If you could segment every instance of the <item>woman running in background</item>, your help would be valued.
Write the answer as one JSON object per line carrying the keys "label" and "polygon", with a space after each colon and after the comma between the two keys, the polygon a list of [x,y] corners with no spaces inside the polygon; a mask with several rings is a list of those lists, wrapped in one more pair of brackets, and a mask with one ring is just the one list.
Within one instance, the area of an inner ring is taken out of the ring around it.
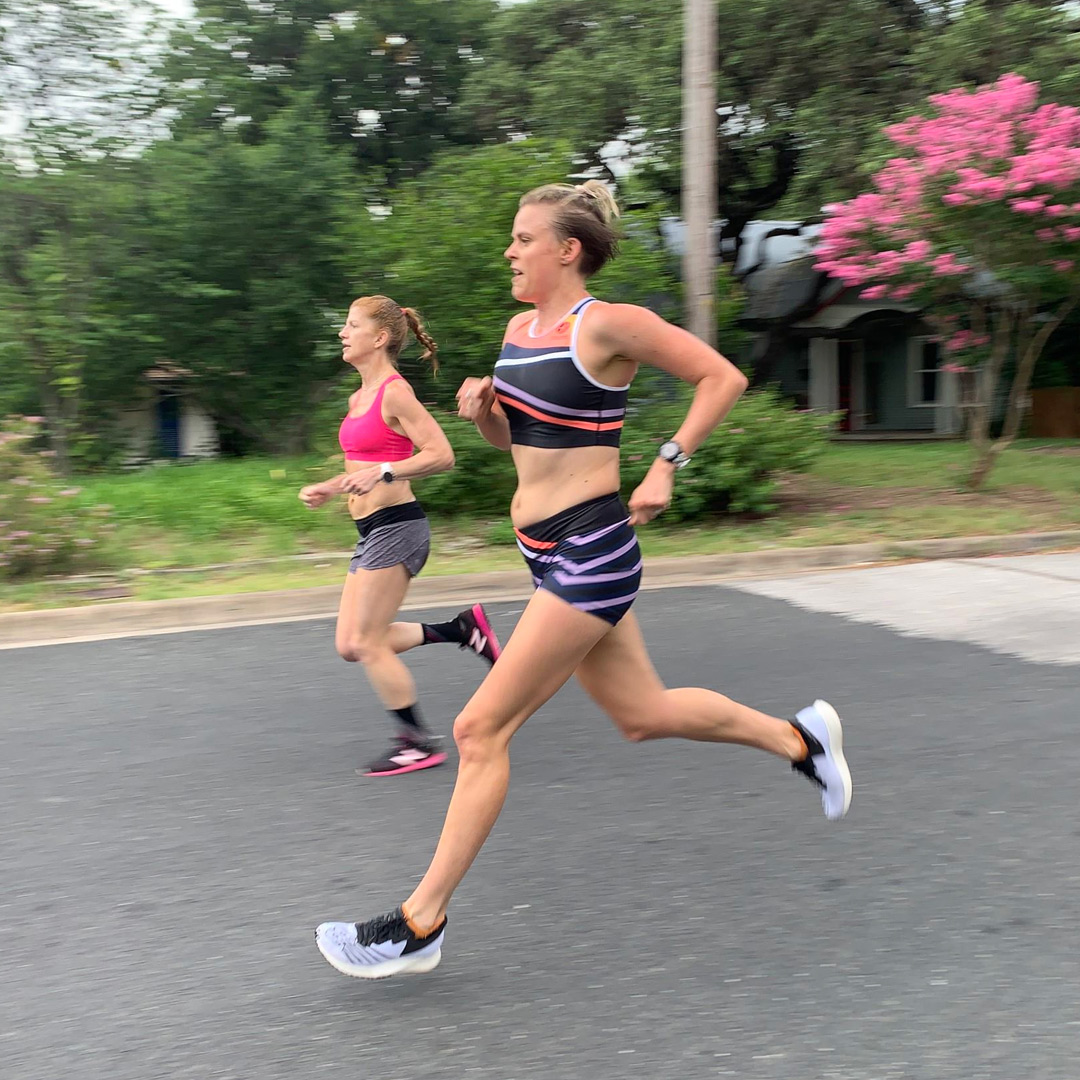
{"label": "woman running in background", "polygon": [[421,358],[437,369],[436,346],[415,312],[382,295],[356,299],[339,334],[343,360],[357,370],[362,386],[350,396],[348,412],[340,427],[339,439],[345,458],[345,473],[303,488],[298,497],[311,509],[345,493],[360,535],[342,593],[336,630],[336,649],[345,661],[360,662],[399,731],[389,751],[360,772],[372,776],[398,775],[440,765],[448,757],[419,715],[415,682],[399,655],[419,645],[451,641],[495,664],[501,649],[481,604],[475,604],[446,622],[431,624],[394,622],[410,583],[426,563],[430,549],[430,528],[425,514],[413,493],[410,481],[452,469],[455,457],[446,435],[397,370],[397,360],[410,329],[425,350]]}

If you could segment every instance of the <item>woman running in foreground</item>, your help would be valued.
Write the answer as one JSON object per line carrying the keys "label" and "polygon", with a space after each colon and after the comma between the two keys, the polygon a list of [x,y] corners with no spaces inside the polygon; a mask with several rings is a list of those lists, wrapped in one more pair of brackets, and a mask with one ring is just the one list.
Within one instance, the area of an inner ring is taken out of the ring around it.
{"label": "woman running in foreground", "polygon": [[362,662],[371,683],[399,730],[389,751],[359,772],[369,776],[399,775],[439,765],[448,757],[419,715],[415,682],[398,655],[419,645],[451,641],[494,664],[501,649],[481,604],[474,605],[443,624],[393,623],[411,582],[426,563],[430,548],[430,531],[427,518],[412,492],[409,481],[451,469],[455,459],[446,435],[397,370],[397,360],[410,329],[424,348],[423,360],[435,361],[436,344],[426,332],[415,311],[380,295],[355,300],[339,335],[343,345],[342,356],[360,375],[361,387],[352,394],[338,434],[347,471],[325,482],[304,486],[298,497],[312,509],[346,492],[359,535],[341,597],[336,633],[337,652],[346,660]]}
{"label": "woman running in foreground", "polygon": [[[460,760],[456,784],[434,858],[419,885],[395,912],[361,923],[324,922],[315,932],[323,956],[342,973],[366,979],[429,971],[440,962],[449,901],[484,843],[504,803],[510,776],[509,743],[516,730],[573,675],[628,740],[671,738],[748,745],[787,760],[818,787],[826,818],[837,821],[848,811],[852,784],[843,754],[841,722],[831,705],[817,700],[790,721],[769,716],[704,688],[665,689],[650,661],[636,618],[631,611],[643,567],[633,527],[656,518],[670,503],[675,476],[731,408],[748,383],[737,368],[700,340],[641,307],[604,303],[589,296],[585,282],[615,254],[614,202],[604,185],[592,181],[576,187],[549,184],[523,196],[505,257],[510,261],[513,297],[535,307],[510,319],[494,378],[468,378],[458,392],[459,409],[494,446],[511,451],[519,480],[510,515],[537,588],[495,666],[454,722]],[[669,372],[695,387],[691,407],[624,508],[619,499],[619,440],[631,381],[641,363]]]}

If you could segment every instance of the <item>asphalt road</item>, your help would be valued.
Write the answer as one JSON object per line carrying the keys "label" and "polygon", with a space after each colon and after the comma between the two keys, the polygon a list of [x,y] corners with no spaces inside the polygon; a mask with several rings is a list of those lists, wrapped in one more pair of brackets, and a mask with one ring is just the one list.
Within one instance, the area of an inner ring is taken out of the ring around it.
{"label": "asphalt road", "polygon": [[[1080,561],[941,564],[838,573],[643,594],[638,609],[660,671],[671,684],[706,684],[783,716],[820,694],[843,714],[856,793],[848,820],[830,826],[811,787],[779,762],[742,748],[624,743],[576,687],[567,688],[516,737],[511,797],[495,833],[453,905],[442,966],[432,975],[368,984],[338,976],[316,953],[311,929],[324,918],[369,918],[401,900],[427,864],[454,778],[450,767],[390,780],[359,780],[352,770],[382,748],[386,723],[360,672],[335,658],[329,623],[296,623],[0,652],[0,1075],[4,1080],[360,1077],[373,1080],[611,1080],[729,1076],[752,1080],[1075,1080],[1080,1049],[1080,741]],[[428,720],[444,732],[483,672],[482,664],[446,645],[411,654]],[[494,621],[505,634],[517,612],[503,604]]]}

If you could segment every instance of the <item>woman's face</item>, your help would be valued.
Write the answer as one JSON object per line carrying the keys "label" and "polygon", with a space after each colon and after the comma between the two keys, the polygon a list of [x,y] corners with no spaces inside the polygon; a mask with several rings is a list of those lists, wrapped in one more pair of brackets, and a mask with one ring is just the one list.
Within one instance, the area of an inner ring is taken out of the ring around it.
{"label": "woman's face", "polygon": [[527,204],[519,209],[514,219],[512,241],[503,254],[510,264],[512,294],[517,301],[538,304],[554,291],[572,261],[567,244],[559,240],[551,226],[552,207],[542,204]]}
{"label": "woman's face", "polygon": [[363,363],[386,344],[387,332],[367,316],[357,307],[351,307],[348,313],[346,321],[339,334],[342,345],[342,360],[354,366]]}

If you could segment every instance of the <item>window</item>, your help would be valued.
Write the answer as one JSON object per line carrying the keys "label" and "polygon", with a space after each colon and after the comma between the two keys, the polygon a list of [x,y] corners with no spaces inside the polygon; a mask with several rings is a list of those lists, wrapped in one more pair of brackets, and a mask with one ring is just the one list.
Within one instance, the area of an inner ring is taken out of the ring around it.
{"label": "window", "polygon": [[940,342],[927,338],[914,338],[909,343],[909,405],[913,407],[925,407],[938,405],[940,387],[940,368],[942,360]]}

